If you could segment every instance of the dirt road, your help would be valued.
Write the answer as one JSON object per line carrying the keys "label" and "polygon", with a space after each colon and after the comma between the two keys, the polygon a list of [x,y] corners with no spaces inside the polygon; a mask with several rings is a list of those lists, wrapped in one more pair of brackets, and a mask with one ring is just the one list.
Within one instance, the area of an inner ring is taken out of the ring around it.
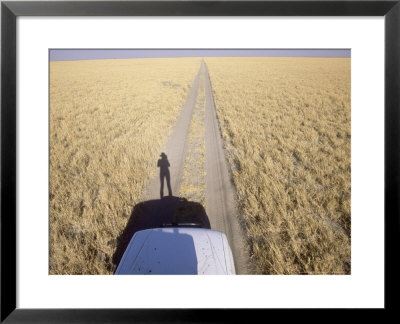
{"label": "dirt road", "polygon": [[[237,274],[249,274],[254,272],[250,263],[248,255],[248,248],[243,237],[243,233],[238,221],[234,187],[231,181],[229,166],[224,153],[223,142],[219,128],[210,80],[206,65],[203,60],[194,80],[185,104],[165,148],[166,153],[170,164],[171,186],[173,196],[178,194],[182,178],[182,171],[188,149],[188,136],[199,87],[199,83],[203,81],[202,88],[205,93],[204,109],[205,113],[204,119],[205,135],[205,193],[206,212],[211,228],[225,233],[227,237],[232,250]],[[158,176],[151,180],[144,195],[142,200],[160,199],[160,180]],[[168,192],[165,186],[164,191]]]}
{"label": "dirt road", "polygon": [[225,233],[227,237],[233,253],[236,271],[239,274],[251,273],[251,268],[248,256],[248,249],[245,242],[241,228],[238,221],[234,187],[231,181],[230,170],[224,151],[222,138],[218,124],[210,79],[205,63],[203,71],[205,75],[205,94],[206,92],[205,123],[206,151],[206,212],[210,219],[211,227]]}

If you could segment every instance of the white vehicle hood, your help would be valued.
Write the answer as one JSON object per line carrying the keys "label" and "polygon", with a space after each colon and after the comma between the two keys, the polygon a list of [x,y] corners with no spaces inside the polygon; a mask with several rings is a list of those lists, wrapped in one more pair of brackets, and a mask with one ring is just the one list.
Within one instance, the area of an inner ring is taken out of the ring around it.
{"label": "white vehicle hood", "polygon": [[235,274],[235,270],[233,260],[232,253],[225,235],[221,232],[207,229],[193,228],[156,228],[137,232],[133,237],[123,256],[115,274]]}

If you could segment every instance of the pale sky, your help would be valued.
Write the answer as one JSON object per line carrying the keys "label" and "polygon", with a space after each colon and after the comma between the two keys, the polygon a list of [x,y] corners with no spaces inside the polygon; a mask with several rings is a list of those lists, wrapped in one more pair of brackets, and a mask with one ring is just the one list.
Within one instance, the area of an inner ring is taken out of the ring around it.
{"label": "pale sky", "polygon": [[141,58],[164,57],[197,57],[220,56],[264,56],[287,57],[351,57],[351,49],[49,49],[50,61],[75,60],[112,59],[123,58]]}

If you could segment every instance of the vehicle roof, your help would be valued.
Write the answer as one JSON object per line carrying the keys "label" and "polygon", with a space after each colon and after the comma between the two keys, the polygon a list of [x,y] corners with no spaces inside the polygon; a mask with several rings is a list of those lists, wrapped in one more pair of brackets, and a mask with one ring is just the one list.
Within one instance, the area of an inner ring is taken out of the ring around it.
{"label": "vehicle roof", "polygon": [[232,253],[224,233],[214,230],[198,228],[186,228],[172,227],[170,228],[159,228],[140,231],[135,234],[126,250],[116,271],[116,274],[235,274]]}

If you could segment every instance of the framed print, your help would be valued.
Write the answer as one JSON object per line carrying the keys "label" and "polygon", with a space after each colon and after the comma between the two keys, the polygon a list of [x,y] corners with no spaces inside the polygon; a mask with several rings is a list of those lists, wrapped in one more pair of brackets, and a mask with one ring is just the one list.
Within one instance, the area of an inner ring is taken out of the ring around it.
{"label": "framed print", "polygon": [[[1,8],[2,101],[1,106],[1,322],[49,322],[234,321],[238,309],[245,314],[273,309],[324,308],[369,308],[393,310],[396,302],[391,297],[399,283],[394,266],[399,234],[398,176],[399,150],[399,62],[400,4],[396,1],[84,1],[3,1]],[[186,274],[212,274],[208,276],[191,276]]]}

